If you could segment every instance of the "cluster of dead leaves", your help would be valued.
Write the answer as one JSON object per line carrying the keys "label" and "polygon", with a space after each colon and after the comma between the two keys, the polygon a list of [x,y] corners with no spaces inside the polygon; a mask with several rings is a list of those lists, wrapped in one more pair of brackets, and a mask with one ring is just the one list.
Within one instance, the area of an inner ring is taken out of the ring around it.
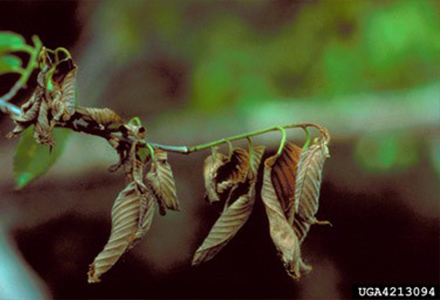
{"label": "cluster of dead leaves", "polygon": [[[19,136],[29,126],[34,125],[34,137],[37,142],[52,148],[54,144],[53,130],[56,126],[87,129],[95,128],[112,133],[104,136],[119,155],[119,163],[111,167],[111,171],[123,168],[128,184],[118,195],[112,209],[112,226],[109,240],[90,266],[88,274],[88,282],[99,282],[101,275],[108,271],[116,262],[144,236],[151,226],[156,206],[161,215],[165,215],[167,210],[179,211],[179,206],[174,177],[165,151],[155,149],[145,141],[146,131],[136,118],[125,124],[119,115],[107,108],[101,109],[76,106],[76,77],[77,67],[69,55],[61,60],[57,56],[55,64],[48,54],[43,52],[38,63],[41,67],[37,79],[37,87],[28,101],[22,105],[20,115],[10,115],[16,125],[9,137]],[[315,216],[318,210],[320,189],[324,161],[329,155],[326,137],[320,137],[315,140],[310,147],[304,150],[289,142],[284,145],[282,152],[266,159],[263,164],[261,196],[269,222],[270,234],[288,273],[296,279],[311,269],[301,258],[301,246],[312,224],[329,224],[325,221],[318,221]],[[204,177],[207,201],[223,206],[221,215],[195,254],[192,263],[196,265],[211,259],[233,238],[248,219],[254,206],[256,193],[256,184],[261,163],[265,150],[265,146],[254,146],[250,145],[249,150],[239,148],[231,149],[228,156],[221,153],[214,147],[211,155],[204,161]]]}
{"label": "cluster of dead leaves", "polygon": [[145,129],[141,126],[129,122],[122,129],[125,138],[111,141],[112,146],[116,148],[120,156],[120,161],[112,170],[123,167],[128,183],[125,189],[120,192],[112,208],[112,225],[110,237],[103,250],[99,253],[90,266],[88,275],[90,283],[99,282],[99,278],[113,266],[123,254],[133,247],[145,234],[151,226],[155,209],[157,205],[161,214],[166,214],[166,209],[179,210],[179,206],[173,174],[167,158],[167,152],[151,148],[144,142],[145,136]]}
{"label": "cluster of dead leaves", "polygon": [[48,146],[52,148],[55,144],[53,133],[53,129],[57,126],[64,126],[68,122],[82,122],[86,126],[90,127],[95,126],[104,129],[112,125],[118,126],[122,124],[122,119],[114,112],[107,108],[102,109],[98,108],[86,108],[75,105],[76,99],[76,81],[77,67],[70,57],[65,58],[55,64],[46,52],[42,54],[43,60],[39,62],[41,69],[37,77],[37,85],[31,97],[21,107],[21,113],[18,115],[10,115],[15,124],[15,128],[8,135],[9,139],[15,137],[21,134],[29,126],[34,125],[34,138],[40,144]]}
{"label": "cluster of dead leaves", "polygon": [[[327,224],[328,222],[317,221],[315,215],[318,209],[319,192],[322,179],[323,164],[329,153],[325,140],[320,138],[304,151],[290,142],[286,143],[281,154],[267,158],[264,163],[263,180],[261,192],[261,198],[264,204],[269,221],[270,234],[274,243],[289,274],[296,279],[311,269],[302,261],[300,246],[306,236],[311,224]],[[207,198],[211,203],[218,202],[224,203],[223,211],[202,244],[195,253],[193,260],[193,265],[197,265],[213,258],[236,234],[248,219],[254,205],[256,181],[259,167],[265,148],[261,146],[250,147],[250,152],[240,148],[235,148],[229,157],[215,150],[205,161],[204,168],[204,175]]]}
{"label": "cluster of dead leaves", "polygon": [[21,114],[17,116],[11,116],[16,126],[8,136],[14,137],[20,134],[29,126],[34,125],[34,137],[38,143],[54,147],[53,130],[57,122],[64,122],[69,120],[75,112],[75,92],[76,72],[77,68],[70,57],[53,66],[48,60],[41,69],[37,78],[37,86],[29,100],[21,106]]}

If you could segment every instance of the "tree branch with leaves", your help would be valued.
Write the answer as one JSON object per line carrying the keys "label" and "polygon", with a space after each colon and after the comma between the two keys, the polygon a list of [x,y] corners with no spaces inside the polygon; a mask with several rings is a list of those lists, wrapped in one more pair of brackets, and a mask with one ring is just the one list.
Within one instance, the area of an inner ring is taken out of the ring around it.
{"label": "tree branch with leaves", "polygon": [[[162,216],[169,210],[179,211],[179,205],[173,172],[168,161],[168,152],[187,154],[211,148],[211,153],[205,160],[203,173],[206,190],[205,198],[212,204],[217,203],[222,209],[221,215],[195,254],[192,264],[197,265],[213,258],[235,235],[249,218],[256,199],[261,198],[268,218],[270,234],[288,274],[297,279],[312,269],[302,259],[301,246],[312,224],[330,224],[316,219],[324,161],[329,155],[328,146],[330,135],[324,127],[314,124],[295,124],[273,127],[229,137],[208,143],[189,147],[164,145],[149,142],[145,128],[137,116],[126,122],[115,112],[108,108],[94,108],[77,105],[76,100],[76,81],[77,67],[69,51],[61,47],[54,50],[45,48],[37,36],[32,37],[33,46],[28,45],[23,37],[11,32],[0,32],[0,74],[20,74],[19,78],[13,87],[0,100],[0,110],[11,118],[15,125],[8,138],[20,137],[14,162],[14,175],[19,189],[47,171],[61,155],[66,140],[71,131],[97,136],[105,139],[119,155],[119,161],[108,169],[113,172],[121,168],[128,184],[118,195],[112,209],[112,227],[109,240],[90,266],[88,273],[90,283],[100,281],[100,277],[106,272],[147,233],[152,223],[156,206]],[[280,144],[276,153],[263,161],[266,146],[254,145],[252,137],[279,131],[281,135]],[[37,84],[30,98],[19,107],[9,101],[26,85],[33,71],[37,72]],[[306,141],[301,148],[286,139],[288,129],[302,129],[306,135]],[[248,149],[234,147],[233,141],[248,140]],[[17,53],[29,54],[29,59],[25,68]],[[262,174],[262,191],[257,191],[256,186],[258,174]],[[227,154],[220,152],[220,145],[227,145],[229,150]],[[314,138],[308,129],[316,128],[318,135]]]}

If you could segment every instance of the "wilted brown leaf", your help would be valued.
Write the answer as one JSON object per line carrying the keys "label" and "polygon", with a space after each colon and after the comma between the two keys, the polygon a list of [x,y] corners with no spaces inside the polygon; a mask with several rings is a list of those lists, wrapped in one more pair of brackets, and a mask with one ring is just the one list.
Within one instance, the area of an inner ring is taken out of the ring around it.
{"label": "wilted brown leaf", "polygon": [[53,128],[50,123],[49,114],[49,108],[50,110],[49,103],[44,98],[40,104],[37,121],[35,125],[34,136],[37,142],[43,145],[47,145],[52,147],[54,146],[54,142],[52,130]]}
{"label": "wilted brown leaf", "polygon": [[122,118],[112,110],[108,108],[90,108],[77,106],[76,111],[81,114],[83,119],[86,121],[92,121],[105,127],[112,125],[118,125],[123,123]]}
{"label": "wilted brown leaf", "polygon": [[155,150],[155,154],[152,163],[151,168],[146,177],[147,180],[151,185],[155,194],[158,199],[159,203],[163,203],[166,208],[177,211],[179,210],[179,206],[175,184],[175,182],[172,171],[171,167],[167,160],[167,152],[160,150]]}
{"label": "wilted brown leaf", "polygon": [[295,199],[295,184],[296,180],[297,166],[302,149],[288,141],[285,145],[282,153],[276,160],[273,166],[271,177],[273,185],[282,206],[284,212],[288,220],[293,220],[294,215],[291,211],[291,209],[294,205]]}
{"label": "wilted brown leaf", "polygon": [[296,183],[295,202],[297,206],[295,213],[297,217],[295,217],[293,225],[295,231],[301,243],[307,234],[311,224],[318,223],[327,223],[316,220],[315,215],[317,212],[319,204],[319,198],[323,167],[325,161],[329,156],[329,152],[326,144],[321,141],[321,142],[314,144],[301,154],[298,166],[298,170]]}
{"label": "wilted brown leaf", "polygon": [[248,178],[253,178],[255,181],[257,176],[259,167],[266,148],[264,145],[253,146],[253,156],[251,160],[250,158],[249,169]]}
{"label": "wilted brown leaf", "polygon": [[76,75],[77,67],[70,58],[60,63],[56,68],[55,73],[53,77],[54,86],[56,87],[56,94],[53,100],[52,105],[52,112],[54,120],[59,121],[61,118],[64,122],[68,121],[75,112],[76,81]]}
{"label": "wilted brown leaf", "polygon": [[[225,204],[225,208],[221,215],[214,225],[202,244],[197,250],[194,256],[192,264],[195,265],[205,262],[213,258],[236,234],[239,230],[246,222],[251,214],[255,199],[255,188],[256,178],[257,178],[253,172],[249,172],[246,180],[234,186]],[[265,149],[265,146],[257,146],[253,148],[254,152],[252,162],[249,163],[257,170]]]}
{"label": "wilted brown leaf", "polygon": [[270,233],[272,239],[277,249],[281,255],[282,260],[287,271],[295,278],[300,278],[301,275],[309,271],[310,267],[305,264],[301,258],[300,243],[295,233],[286,218],[272,183],[271,177],[272,169],[276,156],[266,159],[263,180],[263,184],[261,192],[261,197],[263,201],[269,221]]}
{"label": "wilted brown leaf", "polygon": [[43,87],[37,86],[34,92],[29,100],[22,105],[21,110],[21,115],[17,116],[12,114],[11,117],[15,124],[16,125],[12,132],[8,133],[8,138],[12,138],[17,136],[21,133],[28,127],[35,122],[38,117],[38,113],[40,108],[40,104],[43,96],[44,96],[44,92]]}
{"label": "wilted brown leaf", "polygon": [[133,244],[137,240],[148,230],[151,224],[154,207],[154,201],[151,197],[151,194],[141,194],[138,190],[135,182],[131,182],[118,196],[113,206],[112,213],[112,225],[111,234],[107,243],[102,251],[98,255],[90,266],[88,274],[88,279],[89,283],[100,282],[100,276],[109,270],[118,260]]}
{"label": "wilted brown leaf", "polygon": [[134,239],[130,246],[130,248],[134,246],[135,242],[141,239],[146,232],[150,229],[154,215],[155,209],[155,198],[153,190],[148,186],[147,190],[141,194],[140,203],[140,210],[139,217],[138,228],[134,236]]}
{"label": "wilted brown leaf", "polygon": [[215,179],[217,175],[217,172],[220,166],[227,162],[227,157],[223,154],[218,152],[218,148],[215,147],[212,154],[205,159],[204,164],[204,178],[205,186],[207,194],[207,197],[210,203],[216,202],[220,200],[218,194],[216,190],[216,184]]}
{"label": "wilted brown leaf", "polygon": [[226,192],[230,189],[235,185],[243,181],[247,178],[247,174],[249,169],[249,156],[248,151],[241,148],[235,148],[232,153],[231,159],[227,162],[219,167],[215,180],[217,184],[216,189],[217,193],[221,194]]}
{"label": "wilted brown leaf", "polygon": [[197,265],[213,258],[235,235],[248,219],[252,209],[254,200],[249,193],[241,196],[221,214],[220,218],[216,222],[201,246],[197,249],[192,262],[193,265]]}
{"label": "wilted brown leaf", "polygon": [[130,150],[129,157],[130,166],[128,167],[129,171],[126,171],[129,181],[134,181],[137,185],[138,189],[142,192],[146,192],[147,188],[144,182],[144,165],[142,161],[138,159],[136,154],[137,152],[137,146],[138,142],[133,142],[133,143]]}
{"label": "wilted brown leaf", "polygon": [[[35,125],[34,136],[37,142],[44,145],[54,146],[53,132],[52,131],[56,124],[61,118],[65,121],[69,119],[74,114],[74,107],[75,75],[76,67],[71,61],[69,69],[60,71],[58,67],[55,68],[55,72],[52,77],[48,76],[53,69],[51,65],[45,65],[38,75],[37,80],[38,84],[32,96],[21,108],[21,116],[12,116],[16,126],[8,136],[13,137],[17,136],[25,129],[33,124]],[[48,89],[48,79],[53,84],[51,89]],[[54,80],[55,76],[59,81]]]}

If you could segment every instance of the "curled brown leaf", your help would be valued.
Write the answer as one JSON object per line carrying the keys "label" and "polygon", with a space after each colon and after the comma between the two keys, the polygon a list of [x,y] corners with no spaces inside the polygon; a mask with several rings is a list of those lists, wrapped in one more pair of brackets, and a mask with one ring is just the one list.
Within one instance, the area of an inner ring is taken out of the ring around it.
{"label": "curled brown leaf", "polygon": [[228,207],[223,212],[220,217],[216,222],[201,246],[197,249],[192,262],[194,266],[211,259],[235,236],[238,231],[246,222],[252,210],[254,200],[250,193],[242,195]]}
{"label": "curled brown leaf", "polygon": [[15,128],[8,134],[8,138],[12,138],[18,135],[31,125],[35,123],[35,122],[38,117],[38,113],[40,108],[40,104],[44,95],[44,91],[41,86],[37,86],[34,92],[28,101],[23,104],[21,108],[21,114],[17,116],[12,114],[11,117],[15,124]]}
{"label": "curled brown leaf", "polygon": [[55,73],[53,77],[53,82],[56,89],[56,94],[54,97],[52,105],[53,115],[54,120],[59,121],[61,120],[65,122],[71,118],[75,112],[76,82],[76,74],[77,68],[71,59],[67,59],[59,64],[56,68]]}
{"label": "curled brown leaf", "polygon": [[220,166],[217,172],[217,176],[215,178],[216,184],[217,182],[216,189],[217,193],[221,194],[226,192],[230,189],[235,185],[243,181],[247,178],[247,174],[249,169],[249,156],[248,151],[241,148],[234,148],[230,160],[224,164]]}
{"label": "curled brown leaf", "polygon": [[76,111],[81,114],[82,118],[86,121],[91,121],[95,122],[100,125],[107,127],[111,125],[119,125],[123,122],[121,117],[116,113],[112,110],[108,108],[90,108],[77,106]]}
{"label": "curled brown leaf", "polygon": [[296,215],[293,224],[294,229],[298,236],[301,243],[306,236],[311,224],[318,223],[327,223],[316,220],[315,216],[319,206],[319,198],[323,167],[325,161],[329,156],[329,152],[327,146],[323,141],[314,144],[301,154],[298,166],[297,178],[296,182],[295,201],[296,207],[294,212]]}
{"label": "curled brown leaf", "polygon": [[218,151],[218,147],[215,147],[212,154],[205,159],[204,164],[204,180],[206,191],[206,196],[210,203],[216,202],[220,201],[219,196],[216,190],[216,183],[215,179],[217,175],[218,170],[223,164],[227,162],[227,157],[223,154]]}
{"label": "curled brown leaf", "polygon": [[[234,186],[234,187],[230,193],[223,212],[212,228],[200,247],[197,249],[192,262],[193,265],[197,265],[203,262],[210,260],[236,235],[239,230],[246,222],[251,214],[255,199],[255,186],[257,178],[253,172],[249,172],[246,180]],[[264,146],[257,146],[252,148],[254,155],[250,163],[253,167],[254,170],[257,170],[264,152],[265,148]]]}
{"label": "curled brown leaf", "polygon": [[159,203],[163,203],[165,208],[177,211],[179,210],[179,205],[175,183],[173,173],[170,165],[168,162],[167,153],[168,152],[156,149],[155,152],[150,171],[147,174],[146,178],[152,187],[154,191]]}
{"label": "curled brown leaf", "polygon": [[295,233],[287,220],[282,207],[278,198],[271,179],[272,168],[277,156],[273,156],[265,161],[265,165],[263,179],[263,184],[261,192],[261,195],[269,221],[270,235],[280,255],[286,269],[291,276],[297,279],[301,277],[301,275],[309,271],[311,268],[304,263],[301,256],[300,243]]}
{"label": "curled brown leaf", "polygon": [[135,182],[131,182],[118,196],[113,206],[112,213],[112,225],[111,234],[108,241],[103,250],[99,253],[90,266],[88,274],[88,282],[91,283],[99,282],[101,275],[108,271],[119,259],[149,228],[151,224],[154,210],[154,201],[151,197],[151,194],[143,194],[138,190]]}
{"label": "curled brown leaf", "polygon": [[50,122],[50,107],[48,102],[45,99],[41,101],[38,114],[37,122],[35,123],[34,136],[37,142],[43,145],[47,145],[53,148],[54,144],[53,133],[52,131],[53,127]]}
{"label": "curled brown leaf", "polygon": [[273,185],[282,206],[284,212],[288,220],[293,219],[294,215],[292,208],[295,202],[295,188],[296,182],[297,166],[302,149],[290,142],[287,141],[281,154],[274,163],[272,170],[271,177]]}

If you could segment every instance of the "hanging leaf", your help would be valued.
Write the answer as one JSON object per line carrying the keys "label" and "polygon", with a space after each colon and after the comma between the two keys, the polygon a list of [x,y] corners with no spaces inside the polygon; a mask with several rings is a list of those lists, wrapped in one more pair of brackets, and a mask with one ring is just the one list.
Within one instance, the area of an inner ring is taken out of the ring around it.
{"label": "hanging leaf", "polygon": [[241,196],[230,206],[224,211],[216,222],[206,238],[202,244],[197,250],[194,256],[192,264],[197,265],[213,258],[235,235],[238,231],[246,222],[252,210],[254,200],[250,192]]}
{"label": "hanging leaf", "polygon": [[17,136],[23,132],[27,128],[34,123],[38,116],[39,108],[40,110],[41,97],[43,97],[44,91],[41,87],[37,87],[30,99],[22,105],[21,110],[21,114],[17,116],[13,114],[9,116],[13,120],[15,124],[15,128],[6,136],[9,138],[13,138]]}
{"label": "hanging leaf", "polygon": [[7,52],[19,51],[24,49],[28,47],[24,39],[21,35],[10,32],[4,31],[0,31],[0,54]]}
{"label": "hanging leaf", "polygon": [[98,255],[90,266],[88,274],[88,282],[91,283],[99,282],[101,275],[108,271],[133,244],[138,239],[149,229],[152,221],[152,208],[154,204],[151,204],[152,199],[146,198],[147,194],[141,194],[138,189],[135,182],[131,182],[118,196],[112,208],[112,225],[111,234],[107,243],[102,251]]}
{"label": "hanging leaf", "polygon": [[140,204],[140,212],[139,217],[138,228],[134,236],[134,240],[130,246],[130,248],[147,233],[151,226],[154,215],[155,209],[155,196],[153,190],[149,186],[146,191],[141,195]]}
{"label": "hanging leaf", "polygon": [[57,161],[64,151],[65,145],[70,134],[70,130],[58,128],[54,130],[54,139],[56,142],[56,146],[51,153],[47,148],[37,143],[33,137],[33,128],[28,128],[22,134],[19,141],[14,159],[14,177],[17,184],[17,188],[22,188],[30,182],[43,174]]}
{"label": "hanging leaf", "polygon": [[54,126],[51,126],[50,119],[49,103],[45,99],[41,101],[38,114],[37,122],[35,123],[34,136],[37,142],[43,145],[47,145],[53,147],[55,142],[54,142],[52,130]]}
{"label": "hanging leaf", "polygon": [[22,67],[22,63],[21,59],[15,56],[11,55],[7,55],[1,56],[1,52],[0,55],[0,75],[10,73],[20,73],[24,71]]}
{"label": "hanging leaf", "polygon": [[204,179],[206,191],[206,196],[210,203],[221,201],[220,200],[216,190],[216,185],[215,178],[217,177],[217,173],[220,166],[227,162],[227,157],[223,154],[218,152],[218,147],[214,147],[212,155],[207,157],[204,162]]}
{"label": "hanging leaf", "polygon": [[66,104],[65,111],[63,116],[63,120],[68,121],[75,111],[76,95],[76,67],[68,73],[63,82],[62,89],[62,98],[63,100]]}
{"label": "hanging leaf", "polygon": [[177,211],[179,210],[179,206],[175,184],[175,182],[172,171],[171,167],[167,160],[167,152],[158,149],[153,152],[155,153],[150,170],[146,176],[147,181],[150,183],[158,199],[159,203],[163,203],[166,208]]}
{"label": "hanging leaf", "polygon": [[287,142],[280,156],[276,160],[273,166],[271,177],[273,185],[287,219],[293,221],[294,214],[290,212],[295,202],[295,188],[296,180],[297,166],[302,149],[290,142]]}
{"label": "hanging leaf", "polygon": [[296,215],[293,225],[295,231],[301,243],[306,236],[311,224],[318,223],[329,223],[325,221],[322,222],[315,219],[315,215],[317,212],[319,204],[319,196],[322,177],[323,166],[325,161],[329,156],[329,152],[326,144],[321,141],[320,143],[314,144],[301,154],[298,167],[295,196],[295,203],[297,207],[294,212]]}
{"label": "hanging leaf", "polygon": [[63,121],[68,121],[75,112],[76,92],[76,74],[77,68],[71,59],[66,59],[58,64],[55,69],[54,73],[52,76],[52,81],[56,87],[57,97],[54,97],[52,105],[52,113],[55,120],[58,121],[62,118]]}
{"label": "hanging leaf", "polygon": [[276,158],[276,156],[266,159],[263,180],[263,184],[261,192],[261,197],[263,201],[269,221],[270,233],[272,239],[280,255],[286,269],[291,276],[297,279],[301,277],[301,275],[309,271],[311,268],[302,261],[299,241],[295,233],[286,218],[284,212],[278,199],[271,178],[272,168]]}
{"label": "hanging leaf", "polygon": [[[220,217],[216,222],[202,244],[195,253],[192,264],[197,265],[212,259],[236,234],[241,227],[245,224],[251,214],[255,199],[255,191],[256,175],[250,172],[246,181],[235,186],[231,192],[227,201],[226,200],[225,208]],[[265,148],[264,146],[253,147],[253,160],[249,163],[257,170],[264,152]]]}
{"label": "hanging leaf", "polygon": [[128,172],[126,172],[129,179],[129,181],[134,181],[136,184],[139,191],[144,192],[148,189],[147,188],[144,182],[144,165],[142,161],[138,159],[136,155],[138,142],[133,142],[132,146],[131,147],[129,157],[130,155],[129,163],[130,163]]}
{"label": "hanging leaf", "polygon": [[217,184],[216,189],[217,193],[221,194],[226,192],[230,189],[235,185],[243,181],[247,178],[247,174],[249,169],[249,155],[247,151],[241,148],[235,148],[232,153],[230,160],[224,164],[219,167],[215,180]]}

